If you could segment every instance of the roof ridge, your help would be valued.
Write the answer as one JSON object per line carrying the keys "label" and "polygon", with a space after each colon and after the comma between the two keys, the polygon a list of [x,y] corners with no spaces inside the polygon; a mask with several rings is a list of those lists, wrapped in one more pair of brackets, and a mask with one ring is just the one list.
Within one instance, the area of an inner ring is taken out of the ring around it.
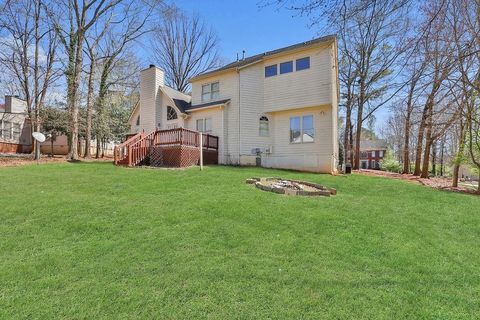
{"label": "roof ridge", "polygon": [[324,42],[337,39],[335,34],[328,35],[301,42],[295,44],[272,50],[261,53],[244,58],[244,59],[228,63],[216,69],[209,71],[201,73],[189,79],[190,81],[203,76],[213,74],[217,72],[227,70],[236,67],[240,67],[254,62],[259,61],[265,57],[285,51],[293,50],[301,47]]}

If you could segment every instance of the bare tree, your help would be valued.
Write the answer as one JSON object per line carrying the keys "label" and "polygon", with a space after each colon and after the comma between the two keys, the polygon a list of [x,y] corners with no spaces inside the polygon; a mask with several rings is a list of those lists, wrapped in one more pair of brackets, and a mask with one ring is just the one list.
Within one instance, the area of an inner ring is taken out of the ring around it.
{"label": "bare tree", "polygon": [[71,132],[69,138],[69,153],[68,158],[74,160],[78,160],[79,108],[79,103],[80,97],[79,90],[81,79],[83,65],[85,40],[87,33],[96,23],[117,6],[125,0],[58,0],[59,7],[57,12],[51,13],[55,18],[56,31],[65,49],[66,55],[68,60],[65,71],[67,86],[67,103],[70,114],[70,120]]}
{"label": "bare tree", "polygon": [[[14,1],[7,1],[0,9],[2,13],[0,17],[0,31],[3,36],[0,41],[0,63],[11,75],[16,84],[20,94],[26,101],[27,112],[32,123],[32,131],[40,131],[41,120],[40,112],[44,105],[48,90],[53,82],[57,79],[58,73],[55,68],[57,39],[51,23],[46,14],[45,8],[46,4],[41,0],[18,0]],[[35,148],[35,159],[40,158],[40,149],[36,143]]]}
{"label": "bare tree", "polygon": [[219,65],[218,40],[216,33],[203,22],[198,15],[188,16],[176,7],[172,7],[162,12],[163,20],[156,29],[152,42],[153,56],[157,63],[165,72],[167,84],[180,91],[186,92],[189,86],[188,81],[190,78],[200,73],[213,69]]}

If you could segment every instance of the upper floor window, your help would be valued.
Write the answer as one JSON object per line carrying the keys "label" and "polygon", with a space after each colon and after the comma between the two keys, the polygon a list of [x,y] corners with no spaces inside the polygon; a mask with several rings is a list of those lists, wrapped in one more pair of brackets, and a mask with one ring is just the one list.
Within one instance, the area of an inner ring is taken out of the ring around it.
{"label": "upper floor window", "polygon": [[219,82],[213,82],[215,83],[203,84],[202,87],[202,101],[206,101],[218,99],[219,97]]}
{"label": "upper floor window", "polygon": [[306,58],[297,59],[296,62],[296,71],[298,71],[308,69],[310,68],[310,57],[304,57]]}
{"label": "upper floor window", "polygon": [[290,143],[303,143],[314,142],[314,119],[312,114],[307,116],[299,117],[290,117]]}
{"label": "upper floor window", "polygon": [[290,61],[286,62],[280,63],[280,74],[288,73],[293,72],[293,61]]}
{"label": "upper floor window", "polygon": [[140,114],[137,118],[136,123],[137,126],[141,125],[140,124]]}
{"label": "upper floor window", "polygon": [[211,118],[206,118],[202,119],[197,119],[196,122],[196,127],[197,131],[202,132],[211,132],[212,130],[212,122]]}
{"label": "upper floor window", "polygon": [[177,113],[173,107],[169,106],[167,106],[167,120],[173,120],[177,119]]}
{"label": "upper floor window", "polygon": [[269,119],[265,116],[261,116],[259,120],[259,135],[262,136],[269,136]]}
{"label": "upper floor window", "polygon": [[274,65],[266,66],[265,69],[265,77],[277,76],[277,66],[276,64]]}

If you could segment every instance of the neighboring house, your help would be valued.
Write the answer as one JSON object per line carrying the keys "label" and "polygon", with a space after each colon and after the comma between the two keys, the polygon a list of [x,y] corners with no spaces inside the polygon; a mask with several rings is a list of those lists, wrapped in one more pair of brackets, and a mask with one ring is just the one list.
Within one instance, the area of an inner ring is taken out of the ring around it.
{"label": "neighboring house", "polygon": [[376,169],[376,170],[380,169],[380,162],[385,156],[387,149],[387,145],[386,141],[381,139],[375,140],[364,140],[360,141],[360,168],[363,169]]}
{"label": "neighboring house", "polygon": [[467,164],[462,164],[459,169],[459,177],[468,181],[472,180],[474,181],[478,181],[479,177],[479,175],[477,174],[472,166]]}
{"label": "neighboring house", "polygon": [[222,164],[243,165],[253,165],[260,164],[265,167],[282,168],[320,172],[336,172],[338,156],[337,127],[339,88],[338,83],[338,69],[337,44],[335,36],[327,36],[243,59],[229,64],[216,70],[201,74],[191,79],[192,95],[186,95],[164,85],[164,72],[153,65],[141,72],[140,101],[131,114],[130,123],[132,133],[143,131],[149,133],[158,130],[181,127],[211,134],[219,137],[218,154],[218,162]]}
{"label": "neighboring house", "polygon": [[31,127],[31,123],[28,117],[27,110],[27,105],[25,101],[20,99],[16,96],[7,95],[5,98],[5,103],[1,109],[0,107],[0,153],[26,153],[31,152],[32,148]]}

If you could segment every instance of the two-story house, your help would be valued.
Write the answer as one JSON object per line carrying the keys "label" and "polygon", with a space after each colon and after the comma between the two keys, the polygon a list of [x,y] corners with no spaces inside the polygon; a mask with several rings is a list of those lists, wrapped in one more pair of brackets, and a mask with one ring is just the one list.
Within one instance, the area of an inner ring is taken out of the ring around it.
{"label": "two-story house", "polygon": [[372,169],[377,170],[381,169],[380,164],[381,160],[385,157],[387,150],[387,144],[385,140],[381,139],[374,140],[360,140],[360,169]]}
{"label": "two-story house", "polygon": [[27,112],[27,106],[25,101],[20,99],[16,96],[7,95],[5,98],[5,103],[1,109],[0,107],[0,153],[24,153],[31,152],[32,148],[31,129],[31,124]]}
{"label": "two-story house", "polygon": [[335,36],[326,36],[242,59],[219,68],[196,76],[190,80],[192,92],[190,96],[172,89],[164,84],[164,72],[153,65],[141,72],[140,99],[130,118],[132,133],[141,131],[150,132],[159,129],[182,127],[211,134],[219,137],[218,162],[222,164],[241,165],[260,165],[264,167],[292,169],[319,172],[336,172],[338,153],[337,131],[338,101],[339,96],[337,45]]}

